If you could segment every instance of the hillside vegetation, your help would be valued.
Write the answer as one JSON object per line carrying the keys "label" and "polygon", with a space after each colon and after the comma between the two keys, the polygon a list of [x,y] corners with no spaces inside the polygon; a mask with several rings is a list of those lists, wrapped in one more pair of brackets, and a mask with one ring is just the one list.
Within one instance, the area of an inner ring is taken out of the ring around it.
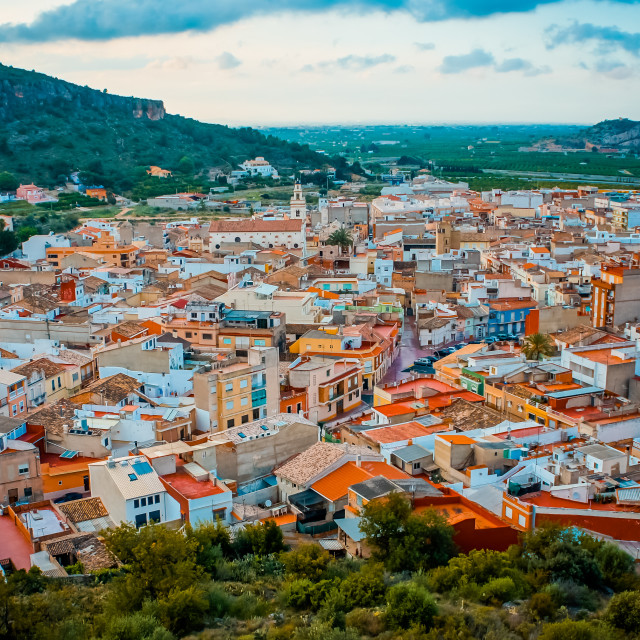
{"label": "hillside vegetation", "polygon": [[633,559],[613,544],[596,540],[573,529],[545,527],[523,536],[522,541],[505,552],[476,550],[458,555],[453,542],[453,529],[440,514],[429,511],[413,516],[406,500],[398,495],[385,504],[375,501],[364,507],[363,526],[374,554],[370,560],[334,560],[316,542],[286,550],[281,530],[272,522],[247,526],[231,540],[228,529],[213,524],[177,531],[154,525],[137,530],[126,524],[105,534],[107,547],[125,564],[87,575],[79,562],[66,570],[86,575],[80,583],[45,579],[37,568],[12,574],[6,582],[0,580],[0,639],[73,640],[100,638],[108,640],[169,640],[187,637],[191,640],[356,640],[363,638],[418,640],[612,640],[637,637],[640,626],[640,595]]}
{"label": "hillside vegetation", "polygon": [[240,161],[262,155],[281,170],[309,167],[319,168],[326,160],[305,145],[290,143],[270,135],[266,136],[251,128],[235,129],[220,125],[204,123],[177,115],[166,114],[162,101],[118,96],[73,84],[43,74],[0,65],[0,172],[8,171],[22,181],[33,181],[49,188],[61,183],[71,171],[81,170],[89,183],[103,184],[116,192],[130,191],[139,179],[141,169],[152,164],[171,170],[191,170],[196,174],[206,175],[209,168],[235,169]]}

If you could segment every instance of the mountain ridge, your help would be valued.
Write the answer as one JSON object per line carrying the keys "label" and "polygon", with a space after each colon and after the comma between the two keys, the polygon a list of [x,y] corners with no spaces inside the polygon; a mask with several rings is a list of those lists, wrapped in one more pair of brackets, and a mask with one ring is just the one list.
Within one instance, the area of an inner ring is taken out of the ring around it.
{"label": "mountain ridge", "polygon": [[175,170],[184,156],[191,158],[196,174],[204,175],[213,168],[235,169],[243,160],[260,155],[266,158],[279,169],[319,168],[328,160],[309,149],[308,145],[287,142],[273,136],[267,136],[251,128],[234,129],[223,125],[204,123],[179,115],[167,114],[162,100],[123,96],[81,86],[43,74],[0,64],[0,171],[12,172],[21,180],[41,182],[50,187],[72,171],[79,170],[91,175],[94,181],[120,191],[130,189],[142,167],[156,165]]}

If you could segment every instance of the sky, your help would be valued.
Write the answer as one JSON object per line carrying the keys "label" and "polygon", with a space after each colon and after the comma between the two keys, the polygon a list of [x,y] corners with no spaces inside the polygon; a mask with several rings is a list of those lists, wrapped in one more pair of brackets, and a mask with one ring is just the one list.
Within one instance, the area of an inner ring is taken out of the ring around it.
{"label": "sky", "polygon": [[167,111],[202,120],[236,126],[375,123],[592,123],[621,116],[640,120],[640,0],[296,0],[26,0],[0,0],[0,63],[38,71],[112,93],[164,100]]}

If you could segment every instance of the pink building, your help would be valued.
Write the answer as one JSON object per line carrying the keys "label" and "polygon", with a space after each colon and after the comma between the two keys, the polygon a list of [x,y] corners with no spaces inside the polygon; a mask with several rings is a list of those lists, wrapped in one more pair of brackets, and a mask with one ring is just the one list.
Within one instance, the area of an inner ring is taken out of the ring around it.
{"label": "pink building", "polygon": [[25,200],[31,204],[35,204],[41,202],[48,202],[54,200],[48,196],[43,189],[33,184],[22,185],[17,189],[16,194],[17,199]]}

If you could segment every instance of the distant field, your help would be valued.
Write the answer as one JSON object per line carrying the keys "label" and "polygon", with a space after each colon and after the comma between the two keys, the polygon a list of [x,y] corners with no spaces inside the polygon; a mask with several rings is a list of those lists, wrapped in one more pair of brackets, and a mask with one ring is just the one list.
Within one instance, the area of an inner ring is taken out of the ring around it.
{"label": "distant field", "polygon": [[350,162],[357,161],[376,173],[385,171],[403,157],[407,167],[434,167],[434,172],[451,176],[480,174],[483,169],[584,174],[617,177],[640,177],[640,159],[630,155],[624,158],[607,156],[603,154],[587,151],[560,153],[518,151],[522,147],[529,147],[540,139],[568,136],[580,130],[577,126],[514,125],[510,126],[462,126],[456,127],[416,126],[402,126],[311,128],[294,128],[272,129],[268,132],[291,141],[309,144],[313,149],[325,151],[329,156],[341,152]]}

